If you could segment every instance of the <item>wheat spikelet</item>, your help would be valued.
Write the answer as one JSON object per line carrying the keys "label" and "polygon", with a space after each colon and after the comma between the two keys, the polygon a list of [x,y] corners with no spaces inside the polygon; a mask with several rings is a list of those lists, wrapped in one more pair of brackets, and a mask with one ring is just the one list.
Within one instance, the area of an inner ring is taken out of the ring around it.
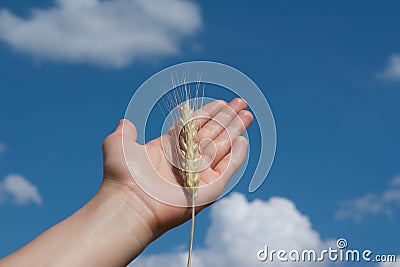
{"label": "wheat spikelet", "polygon": [[192,224],[191,229],[189,251],[187,267],[191,267],[191,260],[193,244],[195,212],[195,199],[200,180],[199,165],[199,146],[196,141],[197,127],[195,120],[193,117],[194,110],[190,107],[190,100],[187,99],[179,108],[181,129],[179,136],[179,151],[181,155],[181,174],[186,188],[191,195],[192,199]]}
{"label": "wheat spikelet", "polygon": [[181,154],[181,174],[186,188],[191,195],[196,196],[197,190],[198,185],[200,180],[199,167],[199,147],[196,141],[197,131],[197,127],[195,119],[193,116],[194,111],[190,105],[190,100],[186,100],[179,108],[179,112],[181,116],[180,121],[181,128],[179,136],[179,151]]}
{"label": "wheat spikelet", "polygon": [[195,214],[195,203],[200,180],[200,167],[201,157],[199,144],[197,140],[198,126],[198,122],[194,112],[203,106],[204,96],[204,85],[201,96],[199,98],[200,81],[196,85],[195,96],[191,98],[190,86],[186,81],[186,76],[184,73],[182,83],[178,85],[174,82],[179,80],[177,73],[175,78],[171,73],[171,79],[172,85],[175,89],[171,91],[171,94],[167,94],[168,101],[165,103],[170,112],[172,126],[167,134],[174,140],[173,146],[174,146],[172,158],[174,165],[178,170],[184,185],[191,199],[191,226],[189,248],[187,267],[191,267],[191,262],[194,236]]}
{"label": "wheat spikelet", "polygon": [[[187,84],[184,84],[184,92],[177,98],[184,99],[183,103],[178,108],[179,117],[178,124],[180,129],[177,138],[177,142],[179,157],[180,172],[186,189],[191,196],[192,221],[191,228],[189,250],[187,265],[187,267],[191,266],[192,251],[193,247],[195,214],[195,201],[200,180],[200,174],[199,170],[200,166],[200,156],[199,145],[196,139],[198,131],[196,119],[194,115],[195,110],[197,107],[197,99],[190,99],[190,90]],[[196,97],[198,94],[198,85],[196,91]]]}

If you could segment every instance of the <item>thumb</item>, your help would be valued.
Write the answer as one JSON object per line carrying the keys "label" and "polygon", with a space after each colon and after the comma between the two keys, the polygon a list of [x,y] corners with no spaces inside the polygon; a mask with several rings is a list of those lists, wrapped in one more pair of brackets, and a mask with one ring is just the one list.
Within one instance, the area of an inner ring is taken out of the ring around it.
{"label": "thumb", "polygon": [[137,133],[136,128],[129,120],[123,119],[121,119],[117,127],[114,132],[107,136],[103,142],[102,147],[105,154],[114,147],[118,147],[122,148],[122,138],[125,138],[133,142],[136,142],[137,138]]}
{"label": "thumb", "polygon": [[137,138],[137,131],[135,126],[133,123],[126,119],[121,119],[115,131],[116,134],[119,135],[124,136],[122,137],[127,138],[132,141],[136,142]]}

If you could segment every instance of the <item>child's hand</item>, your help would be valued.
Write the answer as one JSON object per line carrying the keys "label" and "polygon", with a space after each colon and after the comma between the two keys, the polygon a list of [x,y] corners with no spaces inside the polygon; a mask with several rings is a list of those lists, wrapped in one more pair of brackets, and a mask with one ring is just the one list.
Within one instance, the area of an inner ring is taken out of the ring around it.
{"label": "child's hand", "polygon": [[[140,205],[144,205],[148,208],[146,213],[146,209],[141,208],[146,221],[156,237],[167,230],[184,222],[190,217],[190,209],[162,203],[167,201],[168,194],[174,194],[181,198],[181,206],[185,206],[185,190],[171,192],[161,181],[165,179],[177,185],[181,184],[179,174],[170,163],[163,148],[161,136],[143,146],[136,143],[137,132],[134,125],[129,120],[121,120],[115,132],[108,136],[103,143],[104,163],[104,186],[111,184],[116,189],[129,192],[139,199]],[[228,104],[223,101],[213,101],[196,112],[199,117],[207,116],[213,120],[199,119],[198,141],[207,140],[209,145],[202,148],[202,156],[211,164],[200,173],[200,186],[214,183],[205,190],[199,192],[198,197],[200,203],[209,203],[217,199],[228,181],[244,160],[247,147],[247,140],[241,136],[245,130],[251,123],[253,118],[251,113],[245,110],[248,105],[241,99],[235,99]],[[141,181],[150,181],[151,185],[145,185],[154,189],[152,197],[141,189]],[[206,206],[202,205],[196,209],[200,210]],[[214,146],[209,140],[214,140]],[[132,177],[133,174],[141,177]]]}

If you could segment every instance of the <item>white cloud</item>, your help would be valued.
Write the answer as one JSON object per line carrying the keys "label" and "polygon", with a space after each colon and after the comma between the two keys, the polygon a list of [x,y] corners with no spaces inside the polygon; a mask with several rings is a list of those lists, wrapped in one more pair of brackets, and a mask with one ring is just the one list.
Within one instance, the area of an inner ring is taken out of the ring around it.
{"label": "white cloud", "polygon": [[29,204],[27,203],[32,202],[39,206],[42,202],[42,199],[36,186],[32,184],[32,183],[22,176],[17,174],[11,174],[6,176],[3,181],[0,181],[0,198],[1,202],[3,202],[10,198],[17,204],[20,205]]}
{"label": "white cloud", "polygon": [[385,79],[390,80],[400,80],[400,54],[394,54],[392,55],[391,55],[385,68],[383,71],[384,72],[379,73],[379,76]]}
{"label": "white cloud", "polygon": [[6,150],[6,146],[2,143],[0,141],[0,154],[1,154]]}
{"label": "white cloud", "polygon": [[378,264],[378,267],[400,267],[400,255],[397,255],[396,257],[397,261],[395,262],[383,262]]}
{"label": "white cloud", "polygon": [[[314,249],[327,248],[328,244],[323,242],[318,234],[312,227],[308,218],[300,213],[292,202],[286,198],[273,197],[267,201],[257,200],[249,202],[243,194],[234,193],[211,206],[211,223],[206,238],[206,248],[194,250],[193,266],[202,267],[210,266],[219,267],[229,266],[233,267],[269,266],[273,267],[282,266],[311,266],[310,262],[302,264],[291,262],[280,262],[276,260],[272,262],[260,262],[257,258],[257,252],[267,246],[271,249],[285,249],[289,252],[294,249]],[[128,266],[132,267],[137,266],[149,267],[162,266],[176,267],[186,266],[187,251],[175,253],[169,253],[158,255],[141,256]],[[319,266],[324,266],[320,262]]]}
{"label": "white cloud", "polygon": [[385,214],[389,216],[393,214],[396,209],[400,208],[400,178],[396,177],[390,182],[388,187],[384,191],[379,194],[373,193],[369,193],[361,197],[344,202],[339,210],[335,214],[336,219],[341,220],[348,219],[352,219],[357,222],[362,221],[366,216],[370,215]]}
{"label": "white cloud", "polygon": [[198,31],[202,24],[202,20],[199,6],[193,2],[180,0],[56,0],[54,7],[47,9],[35,9],[31,11],[31,16],[26,19],[18,17],[7,10],[0,10],[0,38],[17,50],[32,55],[37,58],[49,59],[70,62],[96,64],[114,67],[123,67],[136,60],[146,58],[179,53],[179,46],[183,39],[192,35]]}
{"label": "white cloud", "polygon": [[395,186],[400,186],[400,176],[395,177],[391,182],[390,185]]}

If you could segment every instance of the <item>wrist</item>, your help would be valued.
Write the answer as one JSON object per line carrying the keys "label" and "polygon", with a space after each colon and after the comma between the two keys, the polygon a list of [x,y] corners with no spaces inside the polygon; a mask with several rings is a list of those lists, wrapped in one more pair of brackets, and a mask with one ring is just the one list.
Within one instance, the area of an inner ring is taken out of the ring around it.
{"label": "wrist", "polygon": [[154,238],[155,221],[151,211],[141,201],[134,193],[115,183],[103,183],[97,194],[85,205],[71,216],[51,228],[21,249],[2,260],[0,266],[30,266],[35,258],[35,266],[125,266],[135,258]]}
{"label": "wrist", "polygon": [[154,233],[155,229],[155,222],[153,214],[142,202],[139,197],[134,194],[122,185],[112,182],[103,182],[102,186],[95,196],[81,209],[75,215],[82,224],[82,230],[83,236],[87,243],[86,246],[91,248],[97,255],[98,259],[102,258],[97,266],[122,266],[127,264],[142,252],[142,251],[155,237]]}
{"label": "wrist", "polygon": [[138,240],[142,242],[144,246],[145,246],[156,238],[158,227],[156,217],[153,212],[137,193],[128,186],[112,181],[105,179],[102,184],[99,190],[93,199],[96,202],[103,202],[102,212],[104,212],[103,216],[107,216],[111,219],[119,223],[123,230],[128,234],[129,232],[135,235]]}

